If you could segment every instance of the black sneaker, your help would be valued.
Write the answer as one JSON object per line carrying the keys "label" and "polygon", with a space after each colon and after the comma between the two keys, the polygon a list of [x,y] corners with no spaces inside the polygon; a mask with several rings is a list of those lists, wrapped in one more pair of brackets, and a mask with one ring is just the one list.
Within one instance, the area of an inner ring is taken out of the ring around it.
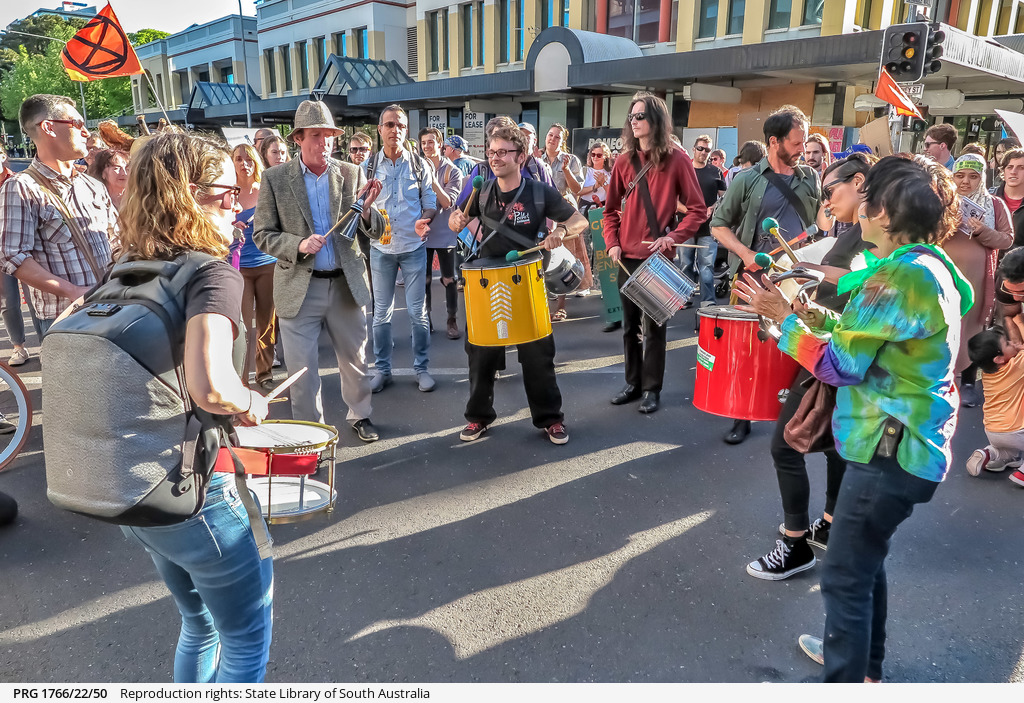
{"label": "black sneaker", "polygon": [[[811,525],[804,535],[810,545],[819,548],[823,550],[827,550],[828,539],[831,523],[819,516]],[[785,526],[783,522],[779,527],[779,533],[784,536],[786,535]]]}
{"label": "black sneaker", "polygon": [[793,538],[788,537],[776,541],[776,548],[764,556],[746,566],[747,573],[756,578],[775,581],[785,579],[795,574],[813,567],[816,562],[816,558],[805,538]]}

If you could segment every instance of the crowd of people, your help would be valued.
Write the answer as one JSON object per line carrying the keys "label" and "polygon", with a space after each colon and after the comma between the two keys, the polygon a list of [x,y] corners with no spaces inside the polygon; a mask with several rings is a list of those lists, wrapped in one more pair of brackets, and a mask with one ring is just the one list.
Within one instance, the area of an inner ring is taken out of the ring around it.
{"label": "crowd of people", "polygon": [[[223,258],[188,294],[185,369],[190,395],[203,410],[254,425],[265,419],[276,366],[307,370],[288,390],[292,419],[324,423],[318,339],[325,328],[337,359],[346,420],[362,442],[380,439],[372,420],[373,397],[394,383],[392,322],[398,288],[404,288],[416,387],[431,393],[432,284],[435,260],[445,298],[445,336],[459,340],[460,269],[540,247],[543,260],[564,244],[583,270],[577,295],[590,295],[594,282],[587,212],[603,207],[605,255],[628,276],[657,252],[676,261],[698,281],[700,306],[721,305],[715,269],[719,245],[726,251],[733,294],[745,309],[777,323],[780,349],[801,363],[770,441],[784,515],[775,548],[746,566],[752,577],[779,581],[817,565],[816,549],[829,551],[821,579],[826,608],[824,637],[801,636],[803,650],[825,666],[825,681],[881,681],[886,617],[885,561],[893,534],[917,504],[928,501],[949,470],[958,409],[983,404],[989,445],[974,452],[966,466],[971,475],[1012,468],[1011,480],[1024,487],[1024,313],[1024,221],[1024,149],[1011,137],[996,143],[991,162],[985,148],[970,143],[952,155],[959,136],[951,124],[935,125],[924,134],[924,155],[899,154],[881,159],[859,152],[837,159],[798,108],[783,105],[763,122],[764,140],[744,143],[731,166],[708,134],[679,145],[664,99],[640,92],[629,102],[618,155],[603,141],[588,144],[585,162],[570,152],[566,126],[552,123],[539,144],[536,126],[499,115],[486,124],[485,160],[473,159],[465,139],[425,127],[411,139],[406,109],[390,104],[380,113],[376,137],[339,128],[325,103],[304,101],[286,138],[267,128],[231,148],[213,138],[172,128],[110,148],[87,130],[71,99],[34,95],[21,108],[20,121],[38,154],[28,170],[14,175],[0,150],[0,243],[5,325],[13,346],[11,365],[28,361],[20,291],[25,290],[38,336],[103,280],[115,258],[166,260],[186,250]],[[265,670],[271,638],[272,563],[259,554],[247,513],[223,476],[211,481],[201,519],[211,525],[240,525],[209,561],[194,560],[203,531],[123,528],[149,552],[181,611],[183,624],[174,666],[175,681],[260,681]],[[648,414],[659,410],[666,363],[667,329],[622,295],[622,328],[625,385],[609,401]],[[570,441],[555,371],[555,334],[516,344],[533,425],[557,446]],[[788,236],[822,231],[832,244],[820,264],[803,263],[823,277],[813,304],[788,299],[765,274],[763,259],[779,243],[767,220]],[[805,447],[795,445],[784,430],[821,386],[832,392],[830,440],[823,445],[828,475],[823,513],[812,520]],[[493,426],[495,376],[505,365],[505,347],[477,343],[466,334],[469,393],[460,440],[474,442]],[[736,418],[722,439],[737,445],[752,432],[751,420]],[[552,296],[550,322],[568,319],[567,295]],[[335,231],[351,209],[359,214],[351,240]],[[17,504],[0,493],[0,519],[13,520]],[[234,347],[245,348],[241,366],[231,365]]]}

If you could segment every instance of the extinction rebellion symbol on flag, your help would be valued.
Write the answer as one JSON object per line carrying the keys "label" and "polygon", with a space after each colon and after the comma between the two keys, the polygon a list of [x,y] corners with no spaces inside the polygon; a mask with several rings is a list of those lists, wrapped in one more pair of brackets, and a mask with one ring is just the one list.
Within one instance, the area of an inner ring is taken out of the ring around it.
{"label": "extinction rebellion symbol on flag", "polygon": [[61,55],[64,66],[72,80],[86,81],[139,74],[144,72],[126,34],[121,27],[109,3],[77,33],[66,44]]}

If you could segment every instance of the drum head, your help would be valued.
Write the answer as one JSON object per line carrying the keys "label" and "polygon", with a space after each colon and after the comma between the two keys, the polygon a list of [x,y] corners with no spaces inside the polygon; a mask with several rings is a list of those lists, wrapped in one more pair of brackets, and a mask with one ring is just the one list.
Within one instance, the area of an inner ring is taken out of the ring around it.
{"label": "drum head", "polygon": [[292,448],[298,449],[323,447],[337,439],[337,432],[333,427],[316,423],[280,420],[282,421],[267,421],[256,427],[236,427],[240,447],[252,449],[273,448],[277,449]]}
{"label": "drum head", "polygon": [[758,316],[754,313],[738,310],[734,305],[724,306],[715,305],[700,308],[697,312],[697,316],[711,318],[731,320],[744,320],[749,321],[758,319]]}
{"label": "drum head", "polygon": [[573,292],[579,288],[582,283],[584,272],[583,264],[563,245],[551,250],[551,257],[545,272],[545,283],[549,292],[555,295],[565,295]]}

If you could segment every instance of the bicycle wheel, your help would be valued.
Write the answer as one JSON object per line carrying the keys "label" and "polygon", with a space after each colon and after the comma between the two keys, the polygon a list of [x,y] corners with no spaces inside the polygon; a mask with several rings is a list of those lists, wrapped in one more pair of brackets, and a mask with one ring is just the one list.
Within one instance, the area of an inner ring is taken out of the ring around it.
{"label": "bicycle wheel", "polygon": [[21,450],[27,440],[32,422],[32,406],[27,390],[17,374],[6,363],[0,362],[0,471],[9,466]]}

